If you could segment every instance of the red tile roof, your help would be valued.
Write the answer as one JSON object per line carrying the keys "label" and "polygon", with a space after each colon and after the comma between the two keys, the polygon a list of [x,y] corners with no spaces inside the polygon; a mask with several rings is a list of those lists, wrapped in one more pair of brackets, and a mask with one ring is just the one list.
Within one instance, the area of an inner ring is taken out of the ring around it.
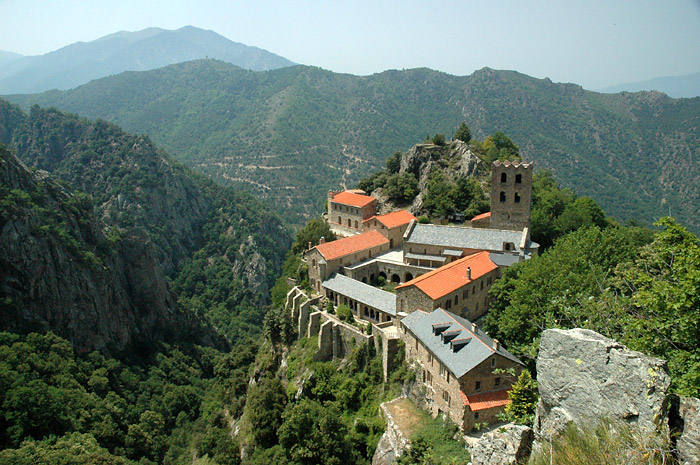
{"label": "red tile roof", "polygon": [[366,220],[363,220],[363,223],[370,221],[374,219],[378,220],[385,226],[390,229],[395,227],[404,225],[409,223],[413,220],[418,220],[415,216],[405,210],[399,210],[383,215],[374,216]]}
{"label": "red tile roof", "polygon": [[377,200],[373,197],[359,194],[348,191],[344,191],[339,193],[332,197],[332,201],[334,202],[357,207],[363,207]]}
{"label": "red tile roof", "polygon": [[507,395],[511,388],[503,389],[502,390],[480,393],[467,396],[464,392],[460,391],[461,397],[465,406],[469,406],[471,411],[478,411],[506,405],[511,402]]}
{"label": "red tile roof", "polygon": [[476,216],[471,219],[471,221],[473,221],[487,218],[491,216],[491,212],[489,211],[490,212],[483,213]]}
{"label": "red tile roof", "polygon": [[388,244],[389,240],[385,238],[382,234],[377,231],[369,231],[360,234],[317,245],[315,248],[319,251],[326,260],[332,260],[340,257],[384,244]]}
{"label": "red tile roof", "polygon": [[[491,261],[489,252],[482,251],[460,259],[434,270],[396,287],[398,289],[414,285],[434,300],[438,299],[452,292],[498,268],[496,264]],[[471,279],[467,279],[467,267],[471,268]]]}

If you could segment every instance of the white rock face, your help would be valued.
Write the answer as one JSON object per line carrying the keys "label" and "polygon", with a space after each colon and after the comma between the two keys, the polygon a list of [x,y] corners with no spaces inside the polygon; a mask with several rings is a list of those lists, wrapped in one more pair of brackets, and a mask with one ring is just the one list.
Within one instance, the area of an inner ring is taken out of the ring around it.
{"label": "white rock face", "polygon": [[537,364],[540,397],[534,428],[537,440],[546,440],[552,435],[563,431],[568,423],[573,421],[577,424],[595,423],[599,418],[620,419],[650,431],[666,427],[666,401],[670,380],[665,361],[629,349],[623,345],[592,331],[583,329],[563,330],[552,329],[543,332]]}
{"label": "white rock face", "polygon": [[518,425],[510,424],[483,435],[474,446],[471,451],[472,459],[472,465],[514,465],[520,463],[525,463],[528,459],[531,451],[533,439],[533,432],[530,427]]}

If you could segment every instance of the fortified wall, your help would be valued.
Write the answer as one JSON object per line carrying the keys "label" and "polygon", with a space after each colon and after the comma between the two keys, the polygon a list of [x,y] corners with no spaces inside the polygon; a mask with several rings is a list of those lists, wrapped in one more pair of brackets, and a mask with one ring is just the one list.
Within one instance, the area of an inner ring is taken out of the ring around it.
{"label": "fortified wall", "polygon": [[318,349],[314,356],[315,361],[329,361],[343,358],[352,352],[353,347],[363,344],[374,344],[376,351],[382,356],[384,377],[386,381],[390,372],[395,368],[399,343],[398,333],[392,322],[373,324],[371,334],[367,334],[357,327],[342,321],[336,316],[325,311],[320,304],[321,297],[311,297],[298,287],[294,287],[287,295],[285,307],[290,313],[293,323],[297,329],[299,338],[318,336]]}

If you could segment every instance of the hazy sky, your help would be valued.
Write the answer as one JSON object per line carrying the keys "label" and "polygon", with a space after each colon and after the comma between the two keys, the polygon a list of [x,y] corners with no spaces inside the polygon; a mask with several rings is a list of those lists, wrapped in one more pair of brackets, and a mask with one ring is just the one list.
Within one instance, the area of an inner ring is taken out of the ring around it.
{"label": "hazy sky", "polygon": [[317,66],[334,71],[365,75],[392,69],[426,67],[458,75],[467,75],[480,68],[511,69],[539,78],[548,77],[557,82],[575,82],[589,89],[665,76],[683,75],[700,72],[700,0],[639,0],[475,1],[467,0],[327,1],[144,0],[0,0],[0,49],[27,55],[43,54],[77,41],[89,41],[120,30],[134,31],[154,26],[169,29],[190,25],[214,31],[234,41],[267,49],[298,63]]}

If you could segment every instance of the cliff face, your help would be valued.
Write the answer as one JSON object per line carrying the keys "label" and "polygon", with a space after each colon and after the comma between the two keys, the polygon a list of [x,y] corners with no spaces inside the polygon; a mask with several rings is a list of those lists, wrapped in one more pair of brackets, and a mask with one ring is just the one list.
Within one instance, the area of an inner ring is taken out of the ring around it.
{"label": "cliff face", "polygon": [[106,224],[126,228],[140,227],[146,230],[154,243],[158,259],[169,276],[174,273],[180,261],[202,245],[201,231],[212,202],[183,167],[172,162],[166,154],[156,148],[148,137],[128,134],[116,126],[100,121],[89,121],[53,110],[34,107],[23,124],[14,131],[13,140],[19,158],[28,165],[48,171],[68,183],[76,190],[88,193],[94,198],[97,213]]}
{"label": "cliff face", "polygon": [[108,228],[92,215],[92,205],[87,197],[74,195],[57,184],[46,173],[30,173],[13,154],[0,147],[0,293],[1,299],[0,325],[2,329],[16,332],[43,331],[50,330],[71,341],[79,352],[97,349],[117,351],[161,340],[168,340],[190,331],[193,340],[202,340],[191,320],[178,309],[174,294],[168,289],[164,273],[156,258],[154,249],[145,234],[136,232],[124,233],[123,237],[107,236]]}

